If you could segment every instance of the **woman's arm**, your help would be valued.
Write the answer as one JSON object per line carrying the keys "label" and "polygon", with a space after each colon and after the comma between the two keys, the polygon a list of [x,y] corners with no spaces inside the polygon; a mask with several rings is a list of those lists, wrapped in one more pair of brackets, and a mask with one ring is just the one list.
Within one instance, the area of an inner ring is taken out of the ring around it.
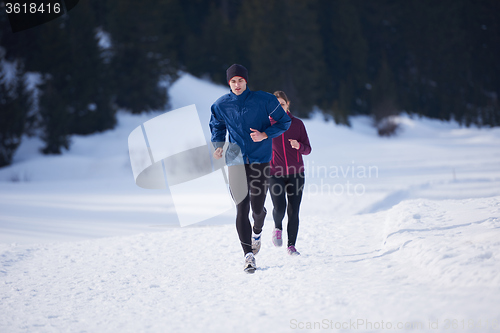
{"label": "woman's arm", "polygon": [[300,123],[300,136],[299,140],[300,146],[298,149],[299,153],[303,155],[309,155],[312,150],[305,126],[301,120]]}

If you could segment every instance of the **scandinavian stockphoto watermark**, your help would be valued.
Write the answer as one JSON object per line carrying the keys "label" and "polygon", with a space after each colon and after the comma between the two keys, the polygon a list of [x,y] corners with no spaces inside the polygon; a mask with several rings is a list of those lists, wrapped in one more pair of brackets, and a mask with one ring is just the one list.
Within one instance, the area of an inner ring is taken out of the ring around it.
{"label": "scandinavian stockphoto watermark", "polygon": [[304,190],[307,196],[324,195],[343,196],[341,195],[354,196],[361,196],[365,194],[366,190],[366,181],[370,179],[375,179],[379,177],[379,168],[375,165],[361,165],[352,160],[350,164],[344,165],[326,165],[307,160],[304,162],[306,178],[310,180],[305,186]]}
{"label": "scandinavian stockphoto watermark", "polygon": [[317,321],[303,321],[295,319],[291,319],[288,327],[292,330],[347,330],[366,330],[370,331],[391,330],[395,331],[398,330],[448,330],[453,331],[477,329],[490,330],[500,330],[500,321],[497,319],[489,319],[481,318],[477,319],[465,318],[460,319],[454,318],[447,318],[443,320],[437,319],[433,319],[425,321],[402,321],[380,320],[373,320],[358,318],[357,319],[341,320],[324,319]]}
{"label": "scandinavian stockphoto watermark", "polygon": [[323,319],[319,321],[300,321],[296,319],[290,319],[290,328],[294,330],[382,330],[389,329],[412,330],[422,329],[426,328],[426,324],[420,321],[410,322],[412,321],[404,322],[396,322],[380,320],[374,321],[366,319],[357,319],[341,320]]}
{"label": "scandinavian stockphoto watermark", "polygon": [[[352,161],[350,165],[329,165],[329,166],[317,164],[313,161],[311,162],[307,161],[304,163],[305,169],[297,169],[292,166],[287,168],[287,174],[295,174],[304,173],[305,182],[298,182],[298,177],[292,177],[285,186],[270,186],[269,191],[274,195],[279,195],[279,192],[285,192],[289,194],[300,191],[304,193],[308,198],[316,195],[339,196],[345,195],[348,196],[361,196],[365,194],[366,190],[366,186],[365,182],[369,179],[375,179],[379,177],[379,170],[377,166],[371,165],[369,166],[359,165]],[[274,168],[278,178],[286,171],[278,166]],[[258,195],[261,188],[252,186],[252,182],[250,182],[250,189]],[[257,169],[253,171],[260,176],[261,170]]]}
{"label": "scandinavian stockphoto watermark", "polygon": [[[186,226],[200,222],[219,215],[231,209],[233,205],[231,197],[227,190],[225,173],[222,165],[214,165],[211,156],[213,149],[206,141],[198,114],[195,105],[191,105],[164,113],[147,121],[133,130],[128,137],[128,143],[131,166],[135,182],[140,187],[147,189],[168,189],[174,205],[181,226]],[[186,123],[190,124],[189,130],[184,129]]]}
{"label": "scandinavian stockphoto watermark", "polygon": [[[147,121],[133,130],[128,137],[129,154],[133,176],[137,185],[146,189],[169,189],[181,227],[201,222],[228,212],[237,204],[246,198],[249,191],[261,191],[259,186],[253,187],[251,181],[248,185],[242,152],[237,145],[226,142],[207,143],[195,104],[166,112]],[[305,160],[305,169],[295,170],[288,169],[288,173],[300,173],[305,170],[305,186],[303,179],[297,178],[296,186],[287,185],[286,191],[302,191],[307,196],[321,195],[350,196],[361,196],[366,192],[365,183],[369,178],[378,178],[379,174],[378,167],[359,165],[353,161],[347,165],[322,165],[313,161]],[[214,146],[224,148],[223,159],[213,159]],[[270,173],[269,167],[262,170],[258,169],[252,171]],[[189,130],[184,127],[185,123],[190,123]],[[272,192],[280,188],[269,188]]]}

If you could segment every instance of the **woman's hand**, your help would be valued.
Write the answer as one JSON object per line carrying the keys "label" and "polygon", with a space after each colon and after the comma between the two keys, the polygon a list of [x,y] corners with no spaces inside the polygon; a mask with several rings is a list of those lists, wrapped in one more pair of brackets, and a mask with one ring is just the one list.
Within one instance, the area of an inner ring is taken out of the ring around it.
{"label": "woman's hand", "polygon": [[223,148],[218,148],[214,151],[213,156],[215,159],[219,159],[222,158]]}
{"label": "woman's hand", "polygon": [[293,148],[298,150],[300,148],[300,144],[297,140],[291,139],[289,139],[289,141],[292,147]]}
{"label": "woman's hand", "polygon": [[255,129],[250,128],[250,129],[252,132],[250,135],[253,141],[255,142],[259,142],[263,140],[268,138],[267,134],[265,132],[261,132]]}

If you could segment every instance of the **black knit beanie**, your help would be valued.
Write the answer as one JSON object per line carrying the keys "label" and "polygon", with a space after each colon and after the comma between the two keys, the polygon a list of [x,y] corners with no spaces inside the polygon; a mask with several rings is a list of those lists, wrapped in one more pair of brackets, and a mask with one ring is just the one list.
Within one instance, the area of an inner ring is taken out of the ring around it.
{"label": "black knit beanie", "polygon": [[239,76],[243,78],[248,82],[248,73],[247,69],[243,66],[238,64],[234,64],[228,68],[226,72],[227,82],[229,83],[230,80],[235,76]]}

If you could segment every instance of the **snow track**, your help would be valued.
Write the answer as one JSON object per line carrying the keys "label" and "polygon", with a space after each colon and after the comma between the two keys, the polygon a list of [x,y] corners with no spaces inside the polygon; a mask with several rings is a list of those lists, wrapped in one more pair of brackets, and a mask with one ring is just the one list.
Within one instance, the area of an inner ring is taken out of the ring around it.
{"label": "snow track", "polygon": [[264,232],[264,243],[257,259],[258,271],[250,276],[242,272],[243,259],[234,227],[229,225],[170,229],[160,232],[75,242],[34,245],[3,245],[0,257],[1,331],[10,332],[95,331],[150,331],[259,332],[264,327],[276,332],[287,332],[298,322],[331,320],[338,321],[360,320],[424,323],[437,319],[443,321],[448,318],[479,318],[500,319],[491,305],[499,302],[500,198],[434,202],[425,200],[406,201],[385,212],[358,216],[345,220],[338,219],[328,220],[321,216],[303,217],[299,241],[302,257],[288,257],[285,248],[275,248],[271,242],[272,223],[268,219]]}

